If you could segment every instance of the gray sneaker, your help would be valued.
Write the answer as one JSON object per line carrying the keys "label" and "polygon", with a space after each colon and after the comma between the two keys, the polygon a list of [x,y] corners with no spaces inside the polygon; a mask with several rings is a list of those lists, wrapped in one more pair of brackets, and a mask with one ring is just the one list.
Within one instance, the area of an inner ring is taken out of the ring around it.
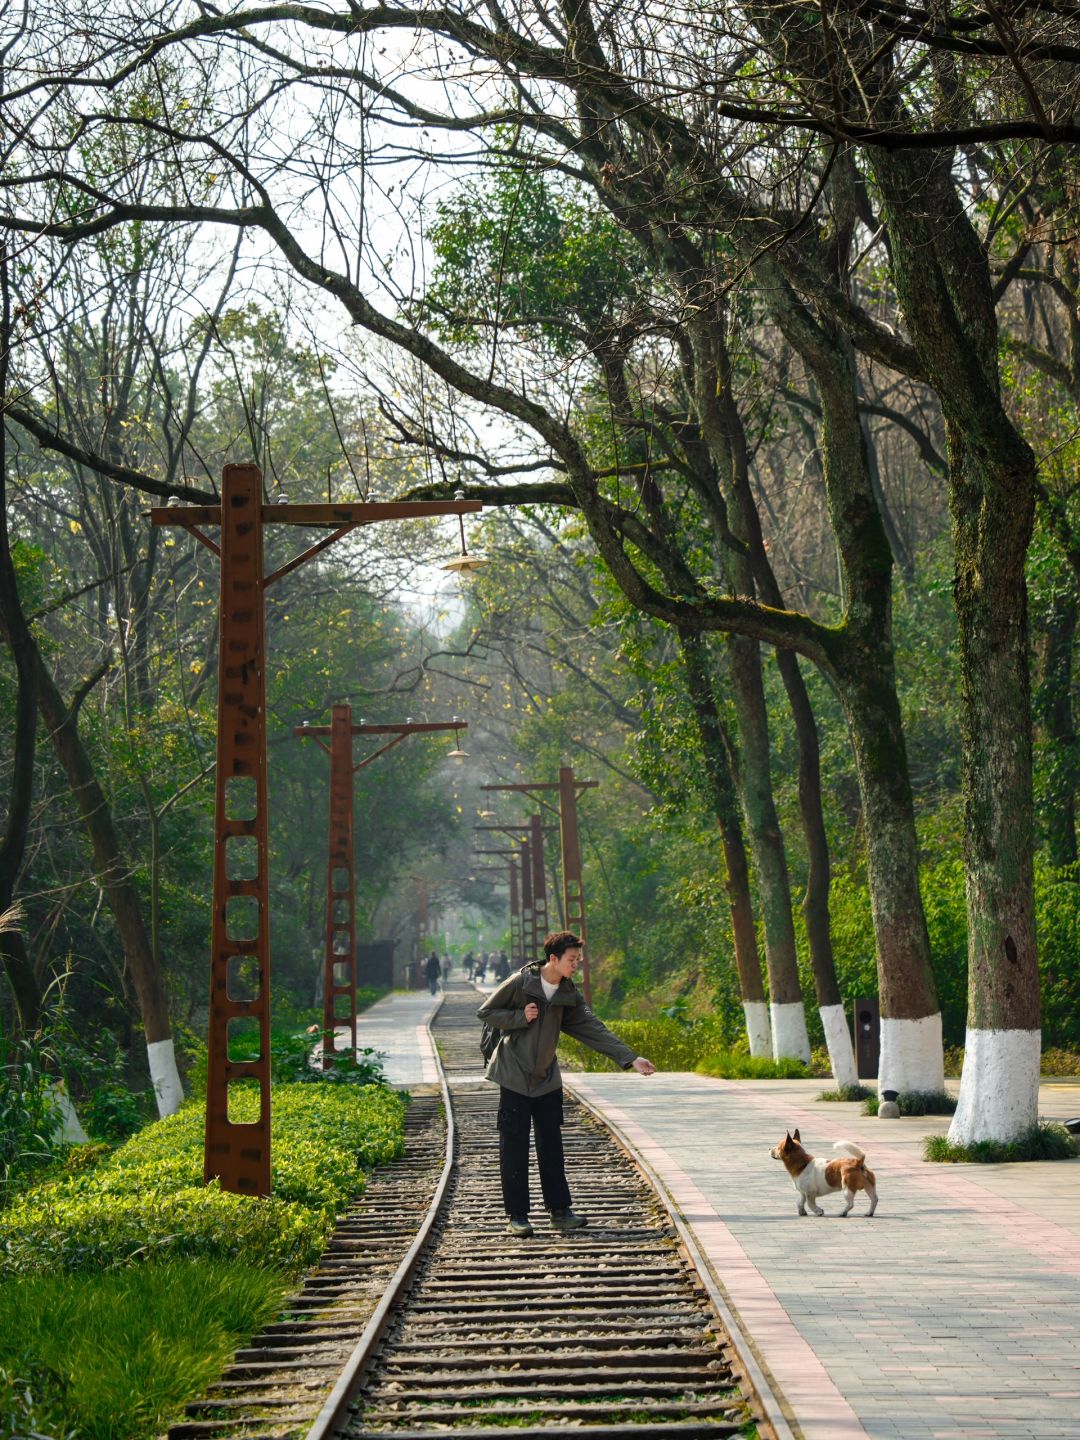
{"label": "gray sneaker", "polygon": [[527,1217],[521,1216],[511,1216],[507,1227],[509,1232],[513,1235],[520,1238],[527,1238],[534,1235],[534,1229]]}
{"label": "gray sneaker", "polygon": [[558,1211],[552,1211],[550,1216],[552,1227],[559,1231],[570,1231],[584,1227],[587,1223],[586,1219],[576,1214],[570,1209]]}

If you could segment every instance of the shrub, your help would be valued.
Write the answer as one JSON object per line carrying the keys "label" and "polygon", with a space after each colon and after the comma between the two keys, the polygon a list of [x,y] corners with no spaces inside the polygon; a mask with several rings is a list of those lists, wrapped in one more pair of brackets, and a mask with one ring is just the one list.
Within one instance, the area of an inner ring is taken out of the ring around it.
{"label": "shrub", "polygon": [[139,1097],[124,1086],[116,1084],[100,1085],[91,1090],[80,1116],[88,1133],[98,1139],[106,1141],[122,1140],[135,1133],[143,1122],[144,1116]]}
{"label": "shrub", "polygon": [[927,1161],[949,1163],[1012,1163],[1034,1161],[1071,1159],[1080,1154],[1080,1142],[1061,1125],[1054,1123],[1039,1124],[1015,1141],[1005,1143],[990,1141],[981,1141],[968,1145],[951,1144],[946,1136],[929,1136],[923,1140],[924,1157]]}
{"label": "shrub", "polygon": [[[943,1115],[952,1115],[957,1107],[957,1098],[944,1091],[917,1092],[899,1092],[897,1100],[901,1116],[916,1116],[932,1114]],[[863,1115],[877,1116],[879,1108],[880,1095],[872,1094],[867,1099],[863,1109]]]}
{"label": "shrub", "polygon": [[819,1093],[816,1098],[818,1101],[829,1102],[848,1102],[868,1100],[873,1097],[873,1093],[859,1083],[842,1086],[832,1090],[826,1090]]}
{"label": "shrub", "polygon": [[[393,1158],[403,1150],[404,1097],[383,1087],[325,1087],[305,1084],[275,1087],[272,1104],[274,1132],[273,1195],[255,1201],[202,1184],[204,1107],[191,1101],[175,1114],[149,1126],[93,1168],[58,1177],[20,1196],[0,1218],[0,1250],[15,1271],[28,1272],[58,1264],[72,1270],[102,1268],[134,1260],[197,1256],[225,1259],[241,1256],[252,1265],[299,1269],[317,1256],[340,1209],[363,1189],[363,1169]],[[254,1088],[236,1096],[235,1117],[242,1121],[256,1118],[258,1098]]]}
{"label": "shrub", "polygon": [[792,1058],[773,1060],[766,1057],[754,1057],[741,1052],[728,1050],[715,1052],[696,1066],[696,1072],[721,1078],[780,1079],[806,1078],[810,1072],[807,1066]]}
{"label": "shrub", "polygon": [[1059,1048],[1051,1047],[1043,1050],[1041,1058],[1041,1074],[1048,1076],[1056,1076],[1063,1077],[1080,1075],[1080,1054]]}
{"label": "shrub", "polygon": [[0,1036],[0,1204],[51,1161],[58,1148],[55,1133],[59,1117],[58,1104],[49,1079],[43,1072],[33,1043],[29,1041],[12,1041]]}

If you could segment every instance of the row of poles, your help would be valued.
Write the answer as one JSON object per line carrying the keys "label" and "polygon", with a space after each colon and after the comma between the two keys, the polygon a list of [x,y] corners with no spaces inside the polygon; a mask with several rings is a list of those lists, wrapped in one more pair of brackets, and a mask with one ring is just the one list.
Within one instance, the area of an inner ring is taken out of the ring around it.
{"label": "row of poles", "polygon": [[[511,843],[501,848],[476,850],[477,857],[489,863],[479,867],[479,871],[505,878],[509,893],[511,957],[516,964],[543,959],[543,942],[548,930],[547,884],[544,817],[538,811],[524,824],[487,824],[474,827],[478,833],[505,836]],[[555,783],[534,782],[483,785],[484,792],[508,792],[528,796],[557,818],[560,837],[562,889],[562,924],[581,938],[583,945],[581,981],[586,1001],[591,1004],[591,986],[587,944],[587,930],[577,808],[578,799],[586,789],[595,788],[599,782],[577,780],[571,767],[561,767]]]}

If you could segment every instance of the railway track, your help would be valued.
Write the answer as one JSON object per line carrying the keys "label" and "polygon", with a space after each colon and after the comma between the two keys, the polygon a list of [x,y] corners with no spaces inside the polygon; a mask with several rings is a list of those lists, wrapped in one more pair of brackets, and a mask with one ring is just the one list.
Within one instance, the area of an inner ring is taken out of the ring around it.
{"label": "railway track", "polygon": [[[446,1132],[437,1095],[418,1094],[410,1111],[409,1148],[405,1160],[378,1172],[285,1317],[244,1350],[205,1400],[188,1408],[189,1420],[169,1430],[169,1440],[242,1436],[247,1440],[432,1440],[439,1435],[550,1440],[585,1432],[599,1440],[638,1436],[714,1440],[714,1436],[774,1436],[674,1221],[629,1156],[582,1105],[567,1101],[564,1141],[575,1209],[588,1217],[588,1228],[564,1236],[539,1219],[535,1237],[524,1241],[508,1235],[499,1189],[496,1127],[497,1088],[482,1082],[475,991],[452,987],[433,1026],[447,1080],[449,1127],[457,1164],[440,1167]],[[431,1227],[423,1243],[412,1240],[422,1219]],[[424,1216],[438,1190],[442,1202]]]}

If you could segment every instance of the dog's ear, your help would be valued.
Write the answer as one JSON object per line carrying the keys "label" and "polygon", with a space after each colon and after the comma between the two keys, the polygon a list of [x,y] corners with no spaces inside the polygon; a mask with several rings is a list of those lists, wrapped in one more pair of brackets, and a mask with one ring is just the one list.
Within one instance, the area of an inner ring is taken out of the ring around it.
{"label": "dog's ear", "polygon": [[795,1142],[800,1142],[800,1133],[798,1128],[795,1128],[793,1139],[794,1137]]}
{"label": "dog's ear", "polygon": [[786,1132],[786,1143],[791,1143],[792,1137],[790,1132]]}

